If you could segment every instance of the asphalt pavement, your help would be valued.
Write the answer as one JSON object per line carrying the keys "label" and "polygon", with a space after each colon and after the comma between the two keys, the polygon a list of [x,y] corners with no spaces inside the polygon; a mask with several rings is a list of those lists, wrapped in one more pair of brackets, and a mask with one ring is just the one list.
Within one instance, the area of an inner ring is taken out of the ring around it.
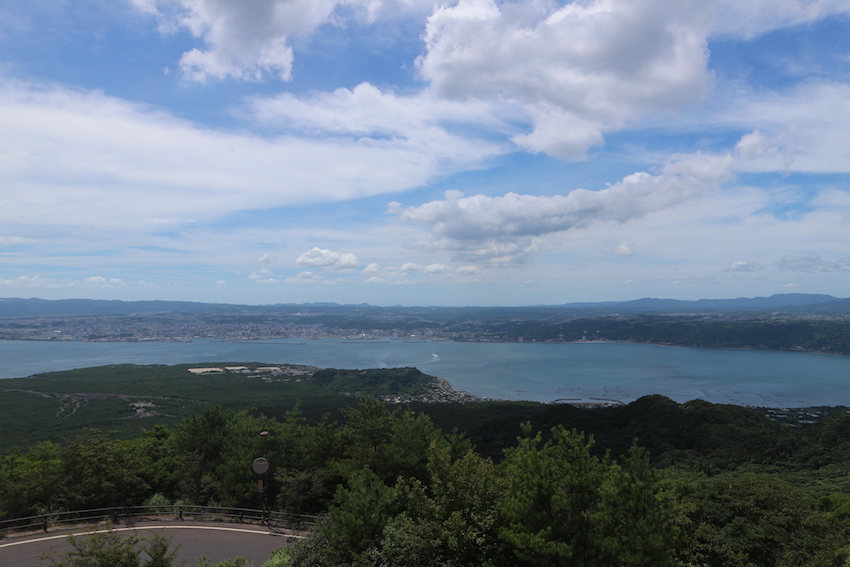
{"label": "asphalt pavement", "polygon": [[[187,567],[195,567],[198,557],[206,556],[214,563],[240,556],[244,557],[256,567],[262,566],[276,549],[300,539],[301,535],[285,530],[270,529],[264,526],[247,524],[212,522],[153,521],[127,526],[117,526],[109,528],[123,538],[133,534],[143,538],[154,533],[171,537],[171,550],[177,549],[177,564],[183,563]],[[54,553],[61,554],[72,549],[68,541],[68,535],[84,536],[105,528],[100,526],[15,535],[9,535],[0,540],[0,567],[35,567],[44,562],[46,554]]]}

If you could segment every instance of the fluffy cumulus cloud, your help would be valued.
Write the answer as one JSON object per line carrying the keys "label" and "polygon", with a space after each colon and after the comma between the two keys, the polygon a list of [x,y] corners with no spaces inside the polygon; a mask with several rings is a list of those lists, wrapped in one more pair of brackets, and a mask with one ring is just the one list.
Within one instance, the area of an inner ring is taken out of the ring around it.
{"label": "fluffy cumulus cloud", "polygon": [[[604,143],[604,133],[622,128],[646,115],[669,111],[700,102],[712,86],[707,43],[711,36],[752,37],[775,29],[810,22],[829,15],[850,11],[842,0],[771,0],[682,2],[678,0],[584,0],[566,3],[543,1],[460,0],[452,3],[418,0],[131,0],[140,10],[157,15],[162,30],[187,30],[204,45],[184,53],[179,63],[186,76],[194,79],[225,78],[260,80],[269,77],[290,80],[294,56],[290,38],[307,36],[326,23],[343,27],[351,16],[366,22],[406,14],[418,20],[428,15],[417,71],[429,84],[430,103],[419,95],[396,98],[365,84],[352,90],[343,89],[304,99],[287,93],[255,105],[259,120],[271,116],[291,124],[350,133],[406,129],[428,110],[432,127],[443,111],[433,100],[464,102],[467,123],[492,126],[497,113],[527,123],[523,131],[513,133],[513,142],[523,150],[582,160],[590,147]],[[496,102],[503,108],[489,117],[478,111],[486,101],[492,111]],[[410,115],[409,123],[392,119]],[[380,112],[368,112],[380,104]]]}
{"label": "fluffy cumulus cloud", "polygon": [[197,80],[232,78],[258,80],[270,74],[288,81],[292,72],[293,52],[287,42],[290,37],[308,33],[328,20],[338,2],[334,0],[260,0],[248,2],[228,0],[131,0],[139,9],[156,15],[160,21],[160,28],[165,31],[182,28],[203,41],[205,49],[192,49],[184,53],[180,60],[180,67],[187,77]]}
{"label": "fluffy cumulus cloud", "polygon": [[450,267],[444,264],[436,263],[435,264],[431,264],[424,267],[423,271],[428,274],[444,274],[450,272]]}
{"label": "fluffy cumulus cloud", "polygon": [[313,247],[312,249],[300,255],[295,263],[296,267],[301,268],[321,268],[334,271],[351,271],[357,269],[359,264],[358,258],[353,253],[341,253],[317,247]]}
{"label": "fluffy cumulus cloud", "polygon": [[850,271],[850,258],[846,258],[835,260],[824,259],[820,255],[812,253],[804,256],[785,255],[777,264],[780,269],[784,270],[804,272],[841,272]]}
{"label": "fluffy cumulus cloud", "polygon": [[[354,88],[304,97],[288,93],[255,100],[250,107],[258,121],[276,123],[303,130],[359,136],[404,136],[444,158],[474,150],[439,126],[441,120],[455,120],[507,134],[520,149],[577,160],[585,158],[589,148],[603,143],[605,132],[621,129],[649,114],[664,113],[700,102],[709,92],[714,78],[708,68],[708,38],[720,34],[749,37],[849,10],[841,0],[774,0],[682,2],[678,0],[585,0],[567,3],[529,1],[465,0],[444,4],[430,0],[185,0],[132,0],[141,10],[158,15],[163,30],[186,29],[206,46],[184,53],[180,63],[187,77],[203,80],[212,77],[258,80],[271,76],[290,79],[294,55],[288,39],[313,33],[322,24],[345,25],[345,18],[356,17],[369,21],[404,13],[419,19],[429,12],[417,69],[430,87],[418,93],[401,97],[364,83]],[[453,151],[438,151],[447,142]],[[514,127],[504,125],[508,117]]]}
{"label": "fluffy cumulus cloud", "polygon": [[365,20],[374,19],[388,9],[418,12],[423,6],[432,7],[434,2],[417,0],[144,0],[130,0],[137,8],[158,18],[161,30],[166,32],[184,28],[204,44],[203,49],[193,48],[182,55],[179,64],[185,76],[196,81],[231,78],[257,81],[271,76],[286,81],[291,80],[294,55],[290,43],[292,38],[306,36],[323,24],[336,23],[343,25],[337,12],[338,7],[357,7]]}
{"label": "fluffy cumulus cloud", "polygon": [[[495,264],[525,260],[539,249],[541,236],[586,227],[597,222],[626,222],[692,200],[720,186],[732,177],[733,157],[696,154],[674,158],[655,175],[640,172],[627,176],[620,182],[600,191],[577,189],[565,195],[545,196],[511,193],[498,197],[479,195],[467,197],[456,191],[446,192],[445,199],[407,208],[398,203],[390,203],[390,212],[398,214],[402,221],[427,225],[431,231],[431,238],[418,244],[426,248],[449,251],[460,259],[484,261]],[[617,253],[627,256],[632,252],[627,242],[618,248]]]}
{"label": "fluffy cumulus cloud", "polygon": [[460,0],[457,4],[440,7],[429,19],[425,37],[426,53],[418,60],[419,70],[437,92],[449,98],[497,98],[524,106],[533,122],[533,132],[513,138],[519,147],[574,159],[584,158],[587,148],[601,142],[603,131],[614,129],[643,114],[664,111],[699,101],[707,92],[711,77],[707,70],[706,38],[711,25],[711,3],[673,0],[648,0],[641,2],[621,2],[606,0],[575,2],[560,6],[552,2],[497,2],[493,0]]}

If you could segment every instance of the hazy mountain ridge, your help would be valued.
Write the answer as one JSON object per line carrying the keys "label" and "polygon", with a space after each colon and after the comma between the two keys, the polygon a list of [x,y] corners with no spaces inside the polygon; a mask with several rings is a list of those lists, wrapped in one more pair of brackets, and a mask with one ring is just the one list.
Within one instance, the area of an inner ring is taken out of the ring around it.
{"label": "hazy mountain ridge", "polygon": [[511,307],[374,306],[369,304],[345,305],[331,303],[252,305],[153,300],[136,301],[76,299],[50,300],[34,298],[0,298],[0,317],[33,317],[123,315],[160,313],[203,314],[297,314],[326,314],[367,315],[388,314],[446,318],[505,317],[520,316],[608,315],[613,314],[674,313],[775,312],[825,314],[850,314],[850,298],[838,298],[829,295],[792,293],[750,298],[684,300],[648,298],[626,301],[569,303],[558,305],[535,305]]}

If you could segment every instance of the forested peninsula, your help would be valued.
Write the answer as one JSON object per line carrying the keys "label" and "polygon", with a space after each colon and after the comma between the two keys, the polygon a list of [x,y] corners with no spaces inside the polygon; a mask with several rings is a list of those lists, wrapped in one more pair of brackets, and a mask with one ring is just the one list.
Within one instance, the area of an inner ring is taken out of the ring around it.
{"label": "forested peninsula", "polygon": [[[307,539],[278,556],[281,565],[484,565],[503,566],[562,565],[598,566],[623,565],[772,565],[805,566],[844,565],[850,551],[850,415],[844,409],[809,425],[794,427],[771,420],[755,409],[696,401],[679,404],[660,396],[647,396],[627,405],[589,410],[560,404],[501,402],[388,402],[375,397],[412,388],[411,396],[420,396],[431,378],[408,371],[327,371],[317,383],[298,368],[251,380],[267,387],[262,397],[248,387],[250,374],[215,372],[220,363],[192,367],[207,370],[177,382],[167,372],[190,374],[188,367],[108,367],[11,380],[17,390],[12,400],[39,399],[55,411],[64,401],[38,393],[100,392],[59,419],[78,420],[79,428],[40,432],[49,440],[8,450],[0,459],[0,515],[5,519],[63,510],[169,503],[257,508],[259,504],[252,460],[265,455],[271,465],[267,496],[274,510],[319,515],[320,523]],[[270,389],[290,390],[304,401],[281,398],[257,405]],[[123,420],[140,401],[161,415]],[[364,377],[362,395],[334,391],[327,386],[351,389],[357,375]],[[255,371],[270,365],[233,362],[225,365]],[[159,399],[151,397],[164,380],[172,385]],[[122,415],[108,415],[101,408],[122,406]],[[124,428],[117,436],[109,431],[120,422]]]}

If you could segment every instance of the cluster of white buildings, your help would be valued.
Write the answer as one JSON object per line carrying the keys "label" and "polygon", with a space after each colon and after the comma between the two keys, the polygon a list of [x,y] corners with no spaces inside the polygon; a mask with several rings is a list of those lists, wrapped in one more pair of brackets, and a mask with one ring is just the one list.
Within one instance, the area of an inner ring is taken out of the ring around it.
{"label": "cluster of white buildings", "polygon": [[260,374],[269,376],[311,376],[317,368],[305,366],[287,366],[263,366],[252,368],[245,366],[207,367],[191,368],[187,369],[190,373],[198,375],[209,374],[229,373],[248,374]]}

